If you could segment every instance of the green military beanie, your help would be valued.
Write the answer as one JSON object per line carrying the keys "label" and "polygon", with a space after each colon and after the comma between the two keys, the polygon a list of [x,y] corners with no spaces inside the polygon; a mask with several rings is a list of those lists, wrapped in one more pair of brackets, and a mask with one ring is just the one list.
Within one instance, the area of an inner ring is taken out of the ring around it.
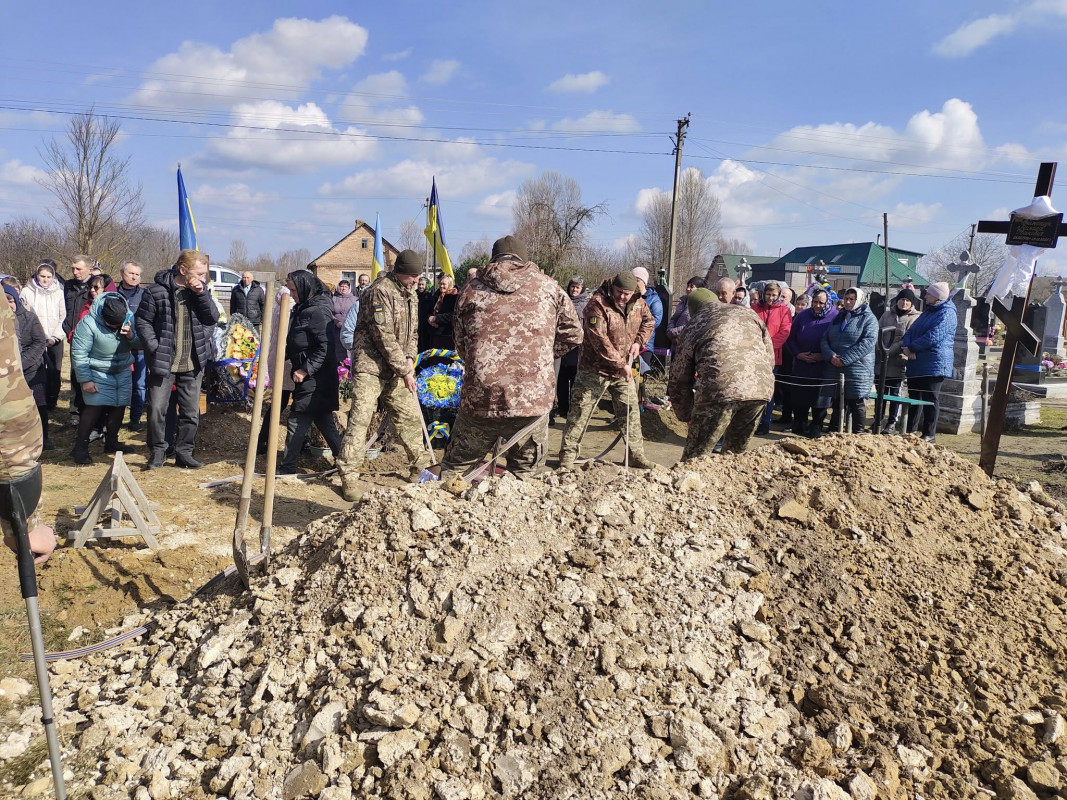
{"label": "green military beanie", "polygon": [[615,275],[613,279],[613,285],[619,288],[630,291],[636,291],[638,287],[637,279],[632,270],[626,270]]}
{"label": "green military beanie", "polygon": [[492,253],[492,260],[496,260],[500,257],[506,255],[513,255],[524,261],[527,261],[527,250],[525,244],[518,238],[512,235],[508,235],[499,239],[493,244]]}
{"label": "green military beanie", "polygon": [[420,275],[424,270],[424,257],[412,249],[406,249],[399,253],[394,264],[394,272],[405,275]]}
{"label": "green military beanie", "polygon": [[689,293],[687,300],[687,306],[690,316],[694,316],[699,310],[708,304],[718,302],[717,296],[710,290],[706,288],[698,288]]}

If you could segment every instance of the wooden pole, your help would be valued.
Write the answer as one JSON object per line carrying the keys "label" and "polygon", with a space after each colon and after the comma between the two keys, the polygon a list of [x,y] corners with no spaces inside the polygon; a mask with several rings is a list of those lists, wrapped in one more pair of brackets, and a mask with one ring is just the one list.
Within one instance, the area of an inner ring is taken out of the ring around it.
{"label": "wooden pole", "polygon": [[678,196],[681,172],[682,151],[685,135],[685,131],[689,124],[689,114],[684,118],[677,120],[677,130],[674,153],[676,158],[672,198],[671,217],[668,246],[668,261],[666,267],[666,278],[667,288],[670,293],[673,289],[674,267],[676,248],[677,216]]}
{"label": "wooden pole", "polygon": [[[979,466],[992,478],[1000,442],[1003,431],[1007,406],[1011,387],[1011,380],[1020,347],[1019,337],[1009,332],[1005,338],[1005,343],[998,369],[994,392],[990,401],[986,430],[982,438]],[[1032,277],[1024,298],[1012,297],[1011,315],[1021,323],[1028,305],[1033,282]]]}
{"label": "wooden pole", "polygon": [[272,399],[268,430],[268,445],[265,469],[264,503],[260,533],[260,552],[264,558],[264,568],[269,563],[271,530],[272,528],[280,415],[286,343],[290,314],[290,296],[284,295],[279,312],[278,339],[272,373]]}
{"label": "wooden pole", "polygon": [[[259,432],[262,424],[262,409],[265,390],[264,372],[262,367],[269,352],[272,331],[270,324],[264,324],[260,342],[257,377],[254,397],[250,432],[247,447],[239,506],[233,536],[232,548],[234,562],[242,582],[246,589],[250,587],[248,570],[247,549],[244,538],[248,520]],[[272,318],[274,301],[273,283],[269,281],[264,286],[265,293],[264,316],[265,323]]]}

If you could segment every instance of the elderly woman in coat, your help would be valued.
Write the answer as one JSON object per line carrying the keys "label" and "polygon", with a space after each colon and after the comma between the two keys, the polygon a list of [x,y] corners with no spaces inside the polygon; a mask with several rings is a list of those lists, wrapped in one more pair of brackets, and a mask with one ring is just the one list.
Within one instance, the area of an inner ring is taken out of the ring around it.
{"label": "elderly woman in coat", "polygon": [[118,435],[125,408],[131,402],[133,350],[142,346],[134,328],[133,317],[126,300],[120,293],[106,292],[96,297],[88,313],[76,327],[71,343],[71,358],[73,370],[82,391],[85,407],[80,416],[76,439],[70,455],[77,465],[92,464],[89,452],[89,433],[106,419],[105,452],[112,453],[119,449]]}
{"label": "elderly woman in coat", "polygon": [[[916,308],[917,298],[911,289],[901,289],[888,308],[884,311],[879,320],[880,334],[878,344],[876,368],[876,381],[880,387],[884,369],[885,394],[896,396],[900,394],[900,389],[905,373],[905,366],[908,360],[902,352],[902,340],[904,335],[920,315]],[[889,410],[887,420],[883,426],[880,418],[874,421],[871,432],[888,434],[893,432],[898,419],[901,403],[885,403]]]}
{"label": "elderly woman in coat", "polygon": [[288,438],[277,474],[296,474],[298,459],[305,439],[312,424],[316,426],[336,457],[341,451],[341,437],[336,427],[333,412],[339,409],[339,382],[333,307],[329,290],[310,270],[302,269],[289,273],[286,284],[295,303],[286,342],[286,358],[291,364],[291,374],[294,384],[291,409],[287,424]]}
{"label": "elderly woman in coat", "polygon": [[908,407],[908,433],[921,433],[925,441],[934,443],[940,404],[939,395],[944,378],[952,376],[953,360],[953,341],[957,325],[956,305],[949,301],[949,286],[945,281],[927,287],[925,308],[901,339],[902,352],[908,359],[906,369],[910,398],[930,402],[930,406]]}
{"label": "elderly woman in coat", "polygon": [[865,404],[873,384],[875,353],[878,331],[878,321],[865,303],[865,292],[857,287],[850,287],[842,294],[842,305],[833,323],[828,327],[821,344],[821,351],[828,364],[828,376],[835,381],[843,374],[845,379],[844,408],[840,408],[840,398],[835,398],[834,416],[831,422],[831,430],[836,430],[840,414],[844,414],[845,430],[851,417],[852,431],[859,433],[863,430],[865,423]]}
{"label": "elderly woman in coat", "polygon": [[[792,432],[814,438],[822,434],[827,409],[832,405],[833,388],[826,374],[826,360],[822,353],[822,340],[838,313],[830,302],[828,292],[820,287],[810,295],[810,308],[799,311],[794,319],[785,346],[793,359],[792,380],[795,384],[790,395],[792,403]],[[808,423],[809,410],[812,419]]]}

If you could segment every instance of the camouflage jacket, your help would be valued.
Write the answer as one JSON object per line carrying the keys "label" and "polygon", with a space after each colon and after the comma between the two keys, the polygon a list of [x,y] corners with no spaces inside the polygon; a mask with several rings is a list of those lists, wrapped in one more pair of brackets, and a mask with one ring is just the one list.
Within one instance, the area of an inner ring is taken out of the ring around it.
{"label": "camouflage jacket", "polygon": [[707,305],[691,318],[673,355],[668,383],[668,396],[680,421],[689,421],[694,407],[752,401],[768,401],[774,392],[774,346],[764,323],[749,310],[741,306],[716,302]]}
{"label": "camouflage jacket", "polygon": [[18,341],[15,330],[16,325],[15,316],[6,301],[0,304],[0,479],[5,481],[20,477],[30,472],[39,459],[43,445],[43,436],[40,416],[30,389],[23,375]]}
{"label": "camouflage jacket", "polygon": [[417,354],[417,337],[418,333],[417,300],[415,288],[404,288],[389,274],[385,274],[366,287],[361,296],[353,342],[353,372],[372,374],[385,378],[403,377],[413,372],[413,362]]}
{"label": "camouflage jacket", "polygon": [[464,289],[457,300],[453,321],[456,348],[466,367],[460,407],[465,413],[478,418],[498,418],[539,416],[550,412],[555,395],[554,360],[582,342],[582,331],[574,303],[554,280],[542,274],[536,264],[507,256],[488,264]]}
{"label": "camouflage jacket", "polygon": [[655,324],[653,316],[646,303],[636,293],[625,309],[619,309],[612,297],[611,281],[607,281],[592,295],[583,312],[584,339],[579,356],[579,369],[615,378],[625,378],[630,374],[627,366],[630,347],[636,343],[643,347],[653,334]]}

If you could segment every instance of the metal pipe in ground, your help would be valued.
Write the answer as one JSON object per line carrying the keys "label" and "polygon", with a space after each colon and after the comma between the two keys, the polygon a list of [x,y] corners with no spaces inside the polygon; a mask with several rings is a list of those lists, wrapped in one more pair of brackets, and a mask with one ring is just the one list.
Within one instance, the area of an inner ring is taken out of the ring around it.
{"label": "metal pipe in ground", "polygon": [[845,375],[842,373],[838,375],[838,400],[840,412],[838,418],[838,433],[843,433],[845,429],[845,416],[846,412],[845,401]]}
{"label": "metal pipe in ground", "polygon": [[988,412],[988,403],[989,399],[988,388],[988,361],[983,361],[981,373],[981,390],[980,394],[981,398],[980,413],[980,436],[984,438],[986,427],[986,423]]}

